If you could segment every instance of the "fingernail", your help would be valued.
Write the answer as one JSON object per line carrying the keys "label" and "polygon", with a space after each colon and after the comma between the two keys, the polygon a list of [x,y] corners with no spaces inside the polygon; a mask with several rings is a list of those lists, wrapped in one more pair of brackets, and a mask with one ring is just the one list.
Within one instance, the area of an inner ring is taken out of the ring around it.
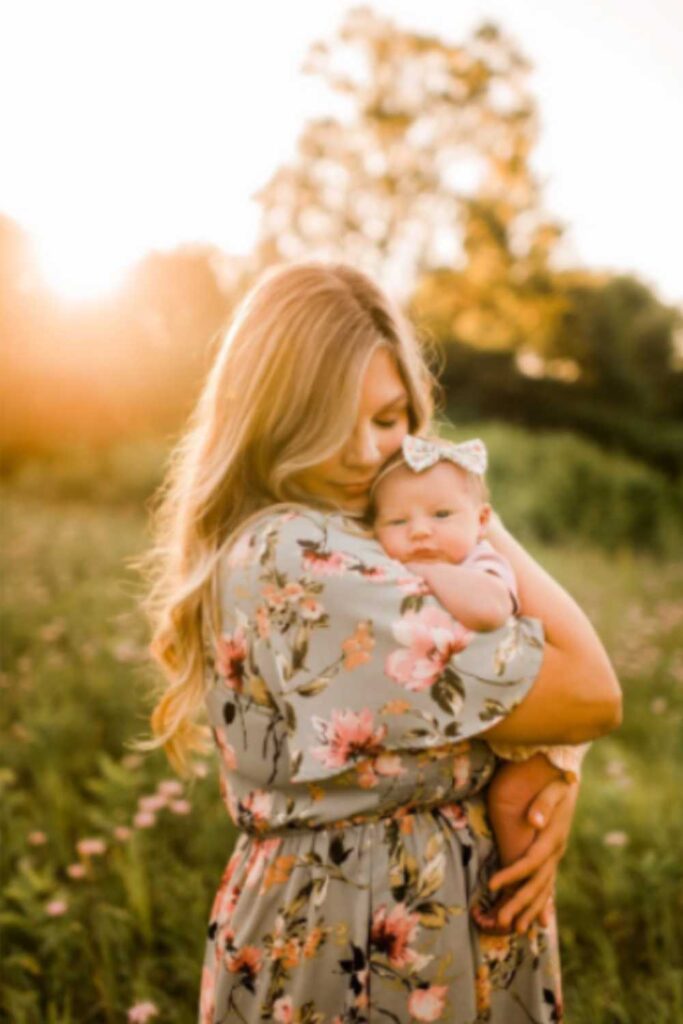
{"label": "fingernail", "polygon": [[542,826],[545,820],[543,814],[540,812],[535,812],[533,815],[533,820],[537,825]]}

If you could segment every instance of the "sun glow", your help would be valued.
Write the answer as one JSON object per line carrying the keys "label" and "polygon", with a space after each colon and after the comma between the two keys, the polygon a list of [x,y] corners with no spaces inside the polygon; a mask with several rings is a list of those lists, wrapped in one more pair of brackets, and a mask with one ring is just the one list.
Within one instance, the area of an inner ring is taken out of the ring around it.
{"label": "sun glow", "polygon": [[63,298],[76,301],[94,299],[108,295],[118,290],[122,283],[130,266],[143,251],[136,252],[110,238],[94,232],[56,226],[53,233],[34,233],[34,249],[36,256],[37,270],[47,286]]}

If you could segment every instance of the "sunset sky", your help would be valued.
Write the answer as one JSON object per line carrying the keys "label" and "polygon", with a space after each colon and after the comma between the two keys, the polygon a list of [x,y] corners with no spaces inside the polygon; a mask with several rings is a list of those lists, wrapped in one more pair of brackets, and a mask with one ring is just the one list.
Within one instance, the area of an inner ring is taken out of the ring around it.
{"label": "sunset sky", "polygon": [[[259,208],[249,197],[292,152],[304,118],[336,109],[320,80],[299,73],[309,43],[333,35],[350,3],[345,0],[176,0],[16,0],[0,4],[0,209],[33,234],[47,280],[66,295],[86,295],[115,284],[119,273],[150,247],[170,248],[183,241],[210,241],[234,254],[249,251],[255,236]],[[539,103],[543,133],[534,161],[544,180],[547,209],[570,226],[565,258],[576,265],[636,272],[667,301],[683,302],[683,148],[680,142],[680,113],[683,102],[683,4],[678,0],[422,0],[376,0],[371,6],[403,25],[459,41],[484,18],[494,19],[512,35],[536,67],[530,83]]]}

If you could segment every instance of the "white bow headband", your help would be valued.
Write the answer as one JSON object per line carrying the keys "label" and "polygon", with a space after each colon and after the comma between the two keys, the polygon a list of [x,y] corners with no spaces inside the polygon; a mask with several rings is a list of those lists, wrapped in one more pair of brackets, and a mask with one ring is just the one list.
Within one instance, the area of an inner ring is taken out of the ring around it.
{"label": "white bow headband", "polygon": [[406,434],[402,443],[403,456],[407,465],[415,472],[419,473],[431,467],[441,460],[449,461],[474,474],[483,476],[487,468],[487,451],[483,441],[477,438],[459,443],[455,443],[440,439],[429,439]]}

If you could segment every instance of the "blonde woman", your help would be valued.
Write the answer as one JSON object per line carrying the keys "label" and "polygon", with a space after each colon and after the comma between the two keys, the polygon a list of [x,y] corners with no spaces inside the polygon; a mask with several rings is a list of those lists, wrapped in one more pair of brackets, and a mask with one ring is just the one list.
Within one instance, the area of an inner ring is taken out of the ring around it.
{"label": "blonde woman", "polygon": [[238,307],[201,395],[190,427],[173,460],[158,515],[158,543],[149,560],[156,570],[147,605],[154,626],[153,651],[169,682],[151,717],[155,740],[182,774],[209,735],[194,719],[205,708],[220,761],[221,790],[229,815],[241,831],[210,910],[199,1007],[199,1024],[271,1021],[296,1024],[435,1021],[507,1024],[561,1021],[562,1003],[552,889],[571,823],[577,787],[553,781],[530,808],[547,819],[527,854],[496,877],[500,883],[522,882],[505,909],[517,926],[508,936],[484,935],[468,912],[499,865],[486,817],[484,795],[497,764],[486,737],[517,743],[580,743],[612,730],[620,719],[620,689],[601,644],[580,609],[497,522],[489,539],[510,560],[517,575],[523,616],[490,633],[474,633],[463,628],[404,566],[388,557],[360,522],[373,478],[407,434],[426,431],[432,411],[431,380],[408,322],[371,279],[347,265],[307,261],[269,269]]}

